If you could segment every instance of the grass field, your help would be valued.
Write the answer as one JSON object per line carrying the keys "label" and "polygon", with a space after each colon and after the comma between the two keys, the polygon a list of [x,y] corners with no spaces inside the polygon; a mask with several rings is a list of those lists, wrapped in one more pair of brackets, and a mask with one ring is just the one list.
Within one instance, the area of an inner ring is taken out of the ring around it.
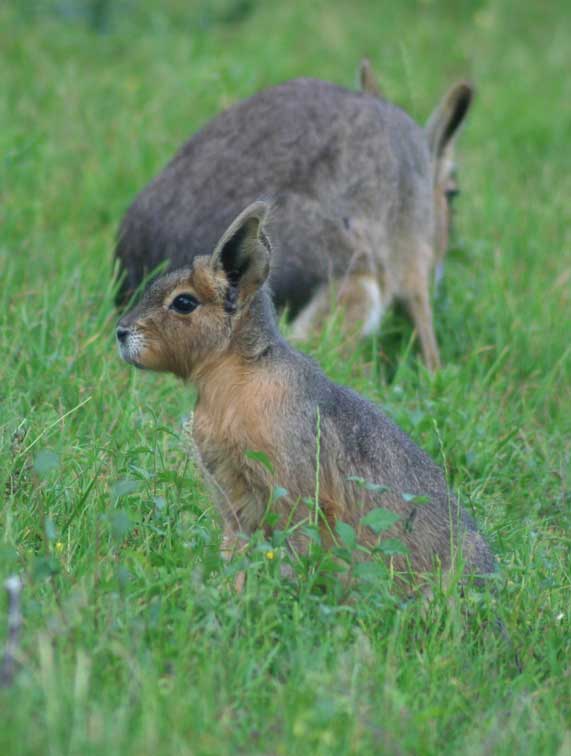
{"label": "grass field", "polygon": [[[12,685],[0,691],[0,754],[433,754],[571,754],[571,100],[570,5],[566,2],[369,0],[262,3],[254,0],[106,2],[7,0],[0,5],[0,491],[0,579],[16,571],[24,578],[21,665]],[[437,594],[431,605],[393,600],[384,586],[363,585],[349,602],[313,589],[311,579],[282,583],[263,543],[251,554],[246,592],[238,596],[231,590],[231,568],[220,564],[218,524],[206,493],[185,454],[180,420],[192,407],[193,393],[169,377],[138,373],[119,361],[115,350],[110,257],[117,223],[133,195],[158,171],[183,139],[225,106],[260,88],[304,73],[355,87],[358,59],[368,53],[389,96],[422,121],[455,78],[470,77],[479,96],[460,140],[461,186],[455,242],[435,312],[445,368],[432,379],[419,364],[409,324],[397,315],[386,318],[382,336],[361,346],[350,361],[340,359],[334,328],[310,348],[329,375],[377,400],[447,470],[450,480],[493,544],[501,568],[495,590],[459,599],[457,587]],[[511,646],[489,627],[489,617],[499,616],[511,637]],[[5,639],[6,601],[0,599],[0,642]]]}

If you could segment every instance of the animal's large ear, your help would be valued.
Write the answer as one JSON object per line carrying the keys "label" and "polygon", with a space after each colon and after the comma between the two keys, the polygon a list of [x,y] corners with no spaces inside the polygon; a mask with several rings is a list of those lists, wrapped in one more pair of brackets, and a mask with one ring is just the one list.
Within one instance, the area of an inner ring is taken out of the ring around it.
{"label": "animal's large ear", "polygon": [[364,92],[377,97],[382,97],[382,90],[378,83],[378,81],[370,62],[367,58],[363,58],[360,63],[359,72],[359,77],[361,90]]}
{"label": "animal's large ear", "polygon": [[261,200],[250,205],[234,220],[218,242],[211,257],[211,265],[213,269],[224,273],[230,286],[235,292],[235,301],[241,304],[246,303],[262,285],[268,276],[270,268],[271,245],[263,227],[269,211],[269,205]]}
{"label": "animal's large ear", "polygon": [[438,163],[447,152],[447,148],[452,147],[454,138],[459,128],[463,122],[470,108],[474,95],[474,88],[469,82],[460,82],[450,89],[430,117],[426,125],[426,129],[430,150],[434,161]]}

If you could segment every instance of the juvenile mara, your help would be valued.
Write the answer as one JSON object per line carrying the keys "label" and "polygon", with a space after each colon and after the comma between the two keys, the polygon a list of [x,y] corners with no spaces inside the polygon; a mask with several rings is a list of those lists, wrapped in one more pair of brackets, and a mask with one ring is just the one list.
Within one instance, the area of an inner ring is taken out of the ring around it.
{"label": "juvenile mara", "polygon": [[410,312],[428,368],[435,370],[440,363],[429,292],[434,273],[440,271],[448,244],[452,199],[457,192],[453,155],[454,139],[471,105],[473,91],[468,83],[459,83],[449,91],[424,128],[381,95],[370,65],[364,60],[361,69],[361,91],[356,92],[316,79],[296,79],[260,92],[221,113],[190,138],[158,176],[140,192],[122,220],[116,252],[124,278],[119,298],[122,303],[161,262],[170,261],[170,270],[189,266],[195,257],[211,249],[233,218],[247,205],[261,196],[271,197],[275,207],[268,222],[268,233],[277,242],[270,283],[276,307],[286,307],[293,321],[292,337],[302,338],[319,328],[337,303],[345,309],[344,325],[349,332],[365,335],[377,332],[384,312],[397,300]]}
{"label": "juvenile mara", "polygon": [[[380,536],[359,523],[368,510],[384,506],[400,518],[383,537],[398,538],[408,548],[408,556],[394,557],[395,569],[416,575],[428,572],[438,565],[445,571],[451,566],[453,552],[460,550],[467,573],[489,573],[495,568],[491,551],[469,515],[458,505],[439,467],[372,403],[327,379],[314,361],[292,348],[280,335],[266,281],[270,271],[270,243],[263,227],[269,210],[264,202],[256,202],[243,211],[225,232],[210,256],[196,256],[189,268],[167,274],[152,284],[138,305],[118,322],[117,337],[122,357],[133,366],[172,373],[194,384],[198,394],[192,430],[195,445],[224,520],[226,549],[238,545],[238,534],[251,534],[261,526],[271,493],[278,484],[288,492],[273,505],[281,530],[300,522],[309,512],[300,502],[314,496],[318,469],[321,540],[330,546],[339,520],[353,525],[363,546],[373,547]],[[272,472],[246,452],[263,452],[272,463]],[[304,550],[304,538],[299,527],[291,538],[291,547]],[[376,491],[359,488],[356,477],[387,488]],[[428,497],[428,503],[418,506],[402,493]]]}

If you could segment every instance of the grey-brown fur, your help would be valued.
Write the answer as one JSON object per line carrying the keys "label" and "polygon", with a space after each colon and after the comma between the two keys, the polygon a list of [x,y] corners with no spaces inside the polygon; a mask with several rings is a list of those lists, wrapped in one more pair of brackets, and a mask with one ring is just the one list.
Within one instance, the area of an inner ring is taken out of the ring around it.
{"label": "grey-brown fur", "polygon": [[355,92],[315,79],[297,79],[265,90],[219,114],[185,144],[162,172],[138,195],[122,222],[116,252],[126,276],[119,297],[123,301],[158,264],[169,259],[171,269],[187,266],[197,255],[208,254],[225,228],[244,206],[259,198],[271,198],[275,207],[267,227],[277,249],[270,284],[277,307],[287,306],[294,321],[292,336],[301,339],[321,324],[336,301],[348,307],[348,326],[366,334],[375,331],[386,308],[395,300],[403,301],[412,316],[428,366],[434,370],[440,362],[433,328],[429,292],[434,267],[440,263],[446,250],[450,211],[446,197],[452,190],[452,140],[470,105],[472,88],[462,83],[451,90],[424,129],[399,108],[372,93],[378,86],[366,61],[361,70],[363,91]]}
{"label": "grey-brown fur", "polygon": [[[196,385],[198,395],[192,432],[200,460],[225,522],[227,549],[240,544],[239,533],[251,534],[260,527],[273,487],[282,485],[289,494],[273,504],[281,529],[298,523],[309,515],[303,500],[316,494],[316,468],[319,472],[320,529],[325,544],[334,543],[335,524],[340,520],[354,526],[363,545],[374,547],[378,536],[359,522],[366,512],[380,505],[400,515],[400,521],[382,537],[399,538],[409,549],[409,559],[394,557],[396,571],[423,574],[440,565],[444,572],[451,567],[454,554],[460,549],[467,573],[490,573],[495,563],[487,544],[447,486],[442,470],[374,404],[347,388],[331,383],[313,360],[293,349],[280,335],[266,280],[269,271],[270,247],[262,228],[267,215],[266,205],[258,202],[246,209],[223,236],[210,257],[197,257],[189,268],[163,276],[150,287],[138,305],[119,322],[118,334],[122,356],[129,362],[142,367],[172,372]],[[390,489],[383,493],[364,490],[351,478],[355,476]],[[273,472],[246,454],[247,450],[264,452],[271,461]],[[429,503],[419,505],[403,499],[402,493],[429,497]],[[176,311],[182,301],[199,303],[189,315]],[[298,529],[292,539],[294,547],[304,549],[305,542]]]}

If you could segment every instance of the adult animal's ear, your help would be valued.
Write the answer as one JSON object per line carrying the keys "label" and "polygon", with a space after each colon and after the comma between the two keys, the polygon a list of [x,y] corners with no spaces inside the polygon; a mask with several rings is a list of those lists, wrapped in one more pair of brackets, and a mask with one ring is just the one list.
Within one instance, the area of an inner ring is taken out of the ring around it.
{"label": "adult animal's ear", "polygon": [[224,273],[234,294],[232,298],[240,307],[246,304],[267,279],[270,269],[271,244],[263,228],[270,208],[266,202],[257,201],[247,207],[230,225],[217,244],[212,254],[210,263],[214,271]]}
{"label": "adult animal's ear", "polygon": [[377,97],[382,97],[382,90],[380,86],[376,75],[368,58],[363,58],[360,63],[359,72],[360,87],[362,91]]}
{"label": "adult animal's ear", "polygon": [[454,139],[471,106],[475,92],[473,85],[467,82],[459,82],[450,89],[430,117],[426,126],[428,141],[433,160],[437,162],[441,160],[448,149],[452,147]]}

